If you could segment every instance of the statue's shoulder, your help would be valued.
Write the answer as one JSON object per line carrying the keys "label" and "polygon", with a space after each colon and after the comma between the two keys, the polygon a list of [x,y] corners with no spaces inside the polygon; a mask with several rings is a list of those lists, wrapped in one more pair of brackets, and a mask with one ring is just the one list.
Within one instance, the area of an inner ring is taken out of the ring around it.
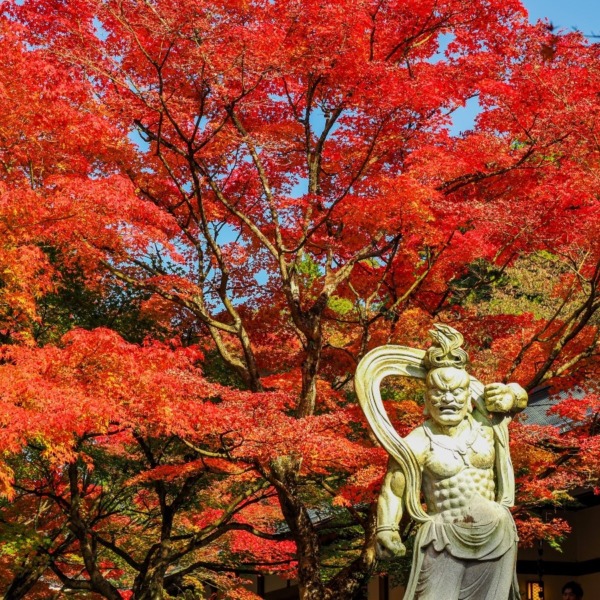
{"label": "statue's shoulder", "polygon": [[428,438],[423,425],[421,425],[412,430],[404,439],[407,444],[416,456],[417,460],[421,463],[426,453],[430,446]]}

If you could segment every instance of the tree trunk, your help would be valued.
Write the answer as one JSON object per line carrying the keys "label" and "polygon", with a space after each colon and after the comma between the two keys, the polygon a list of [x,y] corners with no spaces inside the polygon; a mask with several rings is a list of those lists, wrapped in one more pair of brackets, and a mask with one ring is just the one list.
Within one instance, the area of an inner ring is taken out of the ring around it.
{"label": "tree trunk", "polygon": [[376,565],[376,509],[377,503],[373,502],[363,523],[365,537],[360,555],[349,565],[329,581],[324,598],[328,600],[363,600],[367,598],[367,586]]}
{"label": "tree trunk", "polygon": [[275,488],[286,523],[290,529],[297,548],[299,593],[301,600],[320,600],[324,599],[325,588],[321,579],[319,566],[320,560],[320,545],[318,537],[306,506],[298,497],[297,483],[301,462],[299,458],[287,456],[274,459],[266,476]]}
{"label": "tree trunk", "polygon": [[20,600],[26,596],[39,580],[48,567],[51,559],[49,555],[38,553],[31,560],[26,562],[18,571],[15,575],[10,585],[3,596],[4,600]]}
{"label": "tree trunk", "polygon": [[156,548],[154,552],[150,552],[147,557],[142,569],[135,579],[133,589],[133,598],[136,600],[162,600],[165,596],[164,581],[167,569],[171,563],[169,559],[171,547],[169,540],[164,540]]}
{"label": "tree trunk", "polygon": [[317,392],[316,383],[322,348],[322,336],[320,330],[319,333],[314,339],[310,338],[307,341],[306,356],[302,364],[302,386],[301,397],[298,410],[298,416],[303,417],[312,415],[315,409]]}

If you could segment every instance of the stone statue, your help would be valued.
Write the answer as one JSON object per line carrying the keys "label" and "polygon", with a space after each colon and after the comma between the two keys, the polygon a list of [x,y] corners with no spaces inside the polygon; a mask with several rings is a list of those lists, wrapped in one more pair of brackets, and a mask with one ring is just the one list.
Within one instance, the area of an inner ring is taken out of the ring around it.
{"label": "stone statue", "polygon": [[[469,355],[461,348],[464,337],[450,326],[436,325],[431,334],[435,343],[427,352],[400,346],[383,346],[370,351],[358,365],[355,382],[359,400],[374,434],[391,456],[378,502],[377,542],[380,555],[404,555],[405,549],[399,534],[399,522],[405,510],[420,526],[416,536],[412,568],[404,600],[515,600],[520,597],[516,580],[517,533],[509,507],[514,504],[514,475],[509,452],[508,424],[512,414],[527,405],[527,393],[517,384],[490,384],[485,387],[465,370]],[[389,375],[402,375],[426,379],[425,413],[428,419],[403,439],[394,429],[382,404],[379,388],[382,379]]]}

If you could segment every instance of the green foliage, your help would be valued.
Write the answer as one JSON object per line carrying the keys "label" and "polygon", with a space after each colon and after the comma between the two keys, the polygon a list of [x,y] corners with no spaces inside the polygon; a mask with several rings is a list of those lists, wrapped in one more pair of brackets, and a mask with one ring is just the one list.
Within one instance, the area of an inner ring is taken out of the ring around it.
{"label": "green foliage", "polygon": [[334,295],[329,298],[328,307],[339,316],[344,316],[351,312],[354,308],[354,304],[350,300]]}
{"label": "green foliage", "polygon": [[321,543],[322,553],[321,569],[323,581],[327,582],[338,573],[340,569],[357,557],[364,540],[364,533],[362,529],[353,519],[349,518],[348,511],[339,507],[331,506],[319,529],[319,538]]}
{"label": "green foliage", "polygon": [[468,266],[465,274],[457,278],[451,282],[450,287],[452,295],[451,304],[461,304],[478,303],[482,301],[489,301],[493,296],[496,289],[505,286],[508,280],[503,270],[483,259],[478,259]]}
{"label": "green foliage", "polygon": [[149,298],[149,294],[126,284],[119,284],[112,281],[102,282],[102,287],[98,286],[91,287],[81,271],[68,270],[62,273],[61,283],[57,291],[43,297],[39,303],[40,320],[34,324],[33,335],[38,344],[43,345],[55,343],[67,332],[78,327],[91,330],[98,327],[106,327],[115,330],[126,340],[132,343],[142,343],[149,335],[157,339],[164,339],[168,332],[143,312],[143,303]]}
{"label": "green foliage", "polygon": [[237,372],[232,369],[225,361],[219,353],[217,349],[212,349],[205,353],[204,359],[202,362],[202,368],[205,378],[209,381],[237,389],[243,390],[247,389],[247,385]]}
{"label": "green foliage", "polygon": [[[507,315],[519,315],[530,313],[537,319],[551,319],[563,302],[562,293],[554,293],[553,287],[570,273],[570,266],[548,251],[541,251],[522,256],[504,268],[499,268],[483,260],[477,261],[469,266],[468,274],[452,283],[453,303],[475,308],[480,315],[502,314]],[[576,303],[581,297],[582,291],[576,281],[563,309],[565,315],[569,313],[569,306]]]}
{"label": "green foliage", "polygon": [[[0,555],[15,556],[25,555],[37,548],[48,546],[49,541],[43,533],[37,531],[30,524],[15,522],[4,522],[0,528]],[[0,513],[2,508],[0,505]]]}
{"label": "green foliage", "polygon": [[423,381],[399,376],[393,376],[385,379],[380,389],[382,399],[396,401],[412,400],[423,405],[425,396],[425,386]]}
{"label": "green foliage", "polygon": [[322,268],[309,254],[303,253],[301,259],[296,262],[296,271],[306,279],[307,278],[309,285],[324,274]]}

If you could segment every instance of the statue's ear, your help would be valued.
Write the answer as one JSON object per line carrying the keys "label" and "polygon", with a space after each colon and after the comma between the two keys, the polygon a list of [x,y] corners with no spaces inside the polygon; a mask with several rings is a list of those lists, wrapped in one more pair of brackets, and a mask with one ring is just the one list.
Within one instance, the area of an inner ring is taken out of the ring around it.
{"label": "statue's ear", "polygon": [[472,413],[474,409],[474,405],[473,401],[470,401],[468,404],[468,412],[471,413]]}
{"label": "statue's ear", "polygon": [[424,416],[428,416],[429,415],[429,411],[427,406],[426,404],[424,405],[423,414]]}

